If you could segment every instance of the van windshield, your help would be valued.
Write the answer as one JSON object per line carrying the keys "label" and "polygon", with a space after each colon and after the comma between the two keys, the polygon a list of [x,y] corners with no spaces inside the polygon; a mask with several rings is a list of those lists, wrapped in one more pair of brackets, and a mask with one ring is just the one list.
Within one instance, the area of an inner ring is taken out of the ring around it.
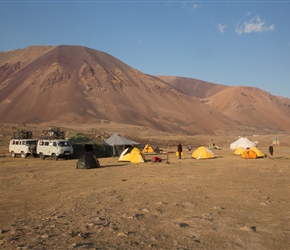
{"label": "van windshield", "polygon": [[71,147],[71,143],[68,141],[60,141],[62,142],[58,142],[58,146],[61,147]]}

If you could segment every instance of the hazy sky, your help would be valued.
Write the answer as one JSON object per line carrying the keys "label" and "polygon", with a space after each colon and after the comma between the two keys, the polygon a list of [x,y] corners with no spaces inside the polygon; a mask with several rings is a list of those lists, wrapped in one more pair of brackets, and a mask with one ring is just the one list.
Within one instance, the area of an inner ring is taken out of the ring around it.
{"label": "hazy sky", "polygon": [[33,45],[80,45],[105,52],[117,58],[132,67],[144,73],[152,75],[165,75],[189,77],[220,84],[232,86],[254,86],[276,95],[290,98],[290,0],[282,1],[277,0],[271,1],[217,1],[129,1],[96,1],[50,1],[0,0],[0,28],[1,32],[0,51],[20,49]]}

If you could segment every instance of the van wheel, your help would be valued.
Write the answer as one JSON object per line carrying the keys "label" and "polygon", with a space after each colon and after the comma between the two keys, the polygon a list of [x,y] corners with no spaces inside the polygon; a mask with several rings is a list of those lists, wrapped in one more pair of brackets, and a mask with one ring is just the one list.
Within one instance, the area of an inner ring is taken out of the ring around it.
{"label": "van wheel", "polygon": [[16,156],[15,152],[12,151],[11,153],[11,157],[15,158]]}
{"label": "van wheel", "polygon": [[26,158],[27,157],[26,152],[25,154],[22,150],[21,154],[21,158]]}
{"label": "van wheel", "polygon": [[51,156],[51,157],[53,160],[57,160],[58,158],[56,154],[54,152]]}
{"label": "van wheel", "polygon": [[43,160],[45,159],[45,157],[43,153],[39,153],[39,157]]}

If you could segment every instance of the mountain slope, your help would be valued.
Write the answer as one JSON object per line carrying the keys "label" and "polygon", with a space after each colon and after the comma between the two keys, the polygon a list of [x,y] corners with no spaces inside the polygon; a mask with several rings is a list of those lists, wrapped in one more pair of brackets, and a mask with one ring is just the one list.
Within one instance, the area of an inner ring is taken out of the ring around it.
{"label": "mountain slope", "polygon": [[290,131],[290,99],[271,95],[271,94],[261,89],[252,87],[238,86],[235,87],[210,83],[194,79],[179,77],[158,76],[160,79],[164,80],[179,91],[193,97],[197,97],[204,103],[214,110],[241,124],[245,125],[245,130],[247,131],[270,132],[275,130],[278,131]]}
{"label": "mountain slope", "polygon": [[215,84],[200,80],[190,78],[171,76],[158,76],[158,78],[168,83],[182,93],[186,94],[187,95],[199,98],[205,98],[209,96],[213,95],[229,87],[225,85],[223,85]]}
{"label": "mountain slope", "polygon": [[256,127],[270,131],[274,128],[278,128],[282,130],[289,130],[290,120],[290,99],[273,96],[269,93],[257,88],[249,87],[230,87],[208,98],[207,106],[229,117],[234,120],[241,122],[249,126],[256,124]]}
{"label": "mountain slope", "polygon": [[185,95],[181,93],[167,83],[154,76],[147,75],[130,67],[119,60],[103,52],[79,46],[67,46],[63,45],[55,47],[29,47],[23,50],[4,52],[0,53],[0,66],[2,78],[0,84],[0,122],[9,123],[41,123],[45,122],[64,123],[97,123],[102,121],[119,123],[121,127],[130,124],[143,126],[170,132],[192,134],[203,133],[212,134],[221,130],[240,130],[241,126],[234,121],[205,105],[196,98]]}

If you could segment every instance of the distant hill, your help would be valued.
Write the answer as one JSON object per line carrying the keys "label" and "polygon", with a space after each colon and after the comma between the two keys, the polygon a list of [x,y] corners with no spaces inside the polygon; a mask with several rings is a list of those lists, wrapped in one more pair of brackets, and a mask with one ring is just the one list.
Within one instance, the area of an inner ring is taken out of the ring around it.
{"label": "distant hill", "polygon": [[0,52],[0,123],[29,123],[34,124],[49,123],[70,125],[75,124],[96,124],[96,128],[100,122],[108,124],[112,123],[117,124],[121,127],[134,125],[150,129],[182,134],[207,134],[228,133],[234,131],[258,131],[262,133],[279,132],[290,132],[290,115],[289,110],[290,100],[286,98],[276,97],[260,89],[247,87],[232,87],[210,83],[198,80],[179,77],[158,77],[145,74],[135,69],[106,53],[85,47],[61,45],[62,46],[33,46],[13,51]]}
{"label": "distant hill", "polygon": [[289,131],[290,123],[290,99],[273,95],[261,89],[253,87],[237,86],[230,86],[215,84],[195,79],[179,77],[159,76],[159,78],[168,83],[179,91],[189,96],[198,98],[207,106],[216,111],[241,124],[246,125],[248,131],[256,130],[257,132],[262,133],[280,130],[285,131]]}

